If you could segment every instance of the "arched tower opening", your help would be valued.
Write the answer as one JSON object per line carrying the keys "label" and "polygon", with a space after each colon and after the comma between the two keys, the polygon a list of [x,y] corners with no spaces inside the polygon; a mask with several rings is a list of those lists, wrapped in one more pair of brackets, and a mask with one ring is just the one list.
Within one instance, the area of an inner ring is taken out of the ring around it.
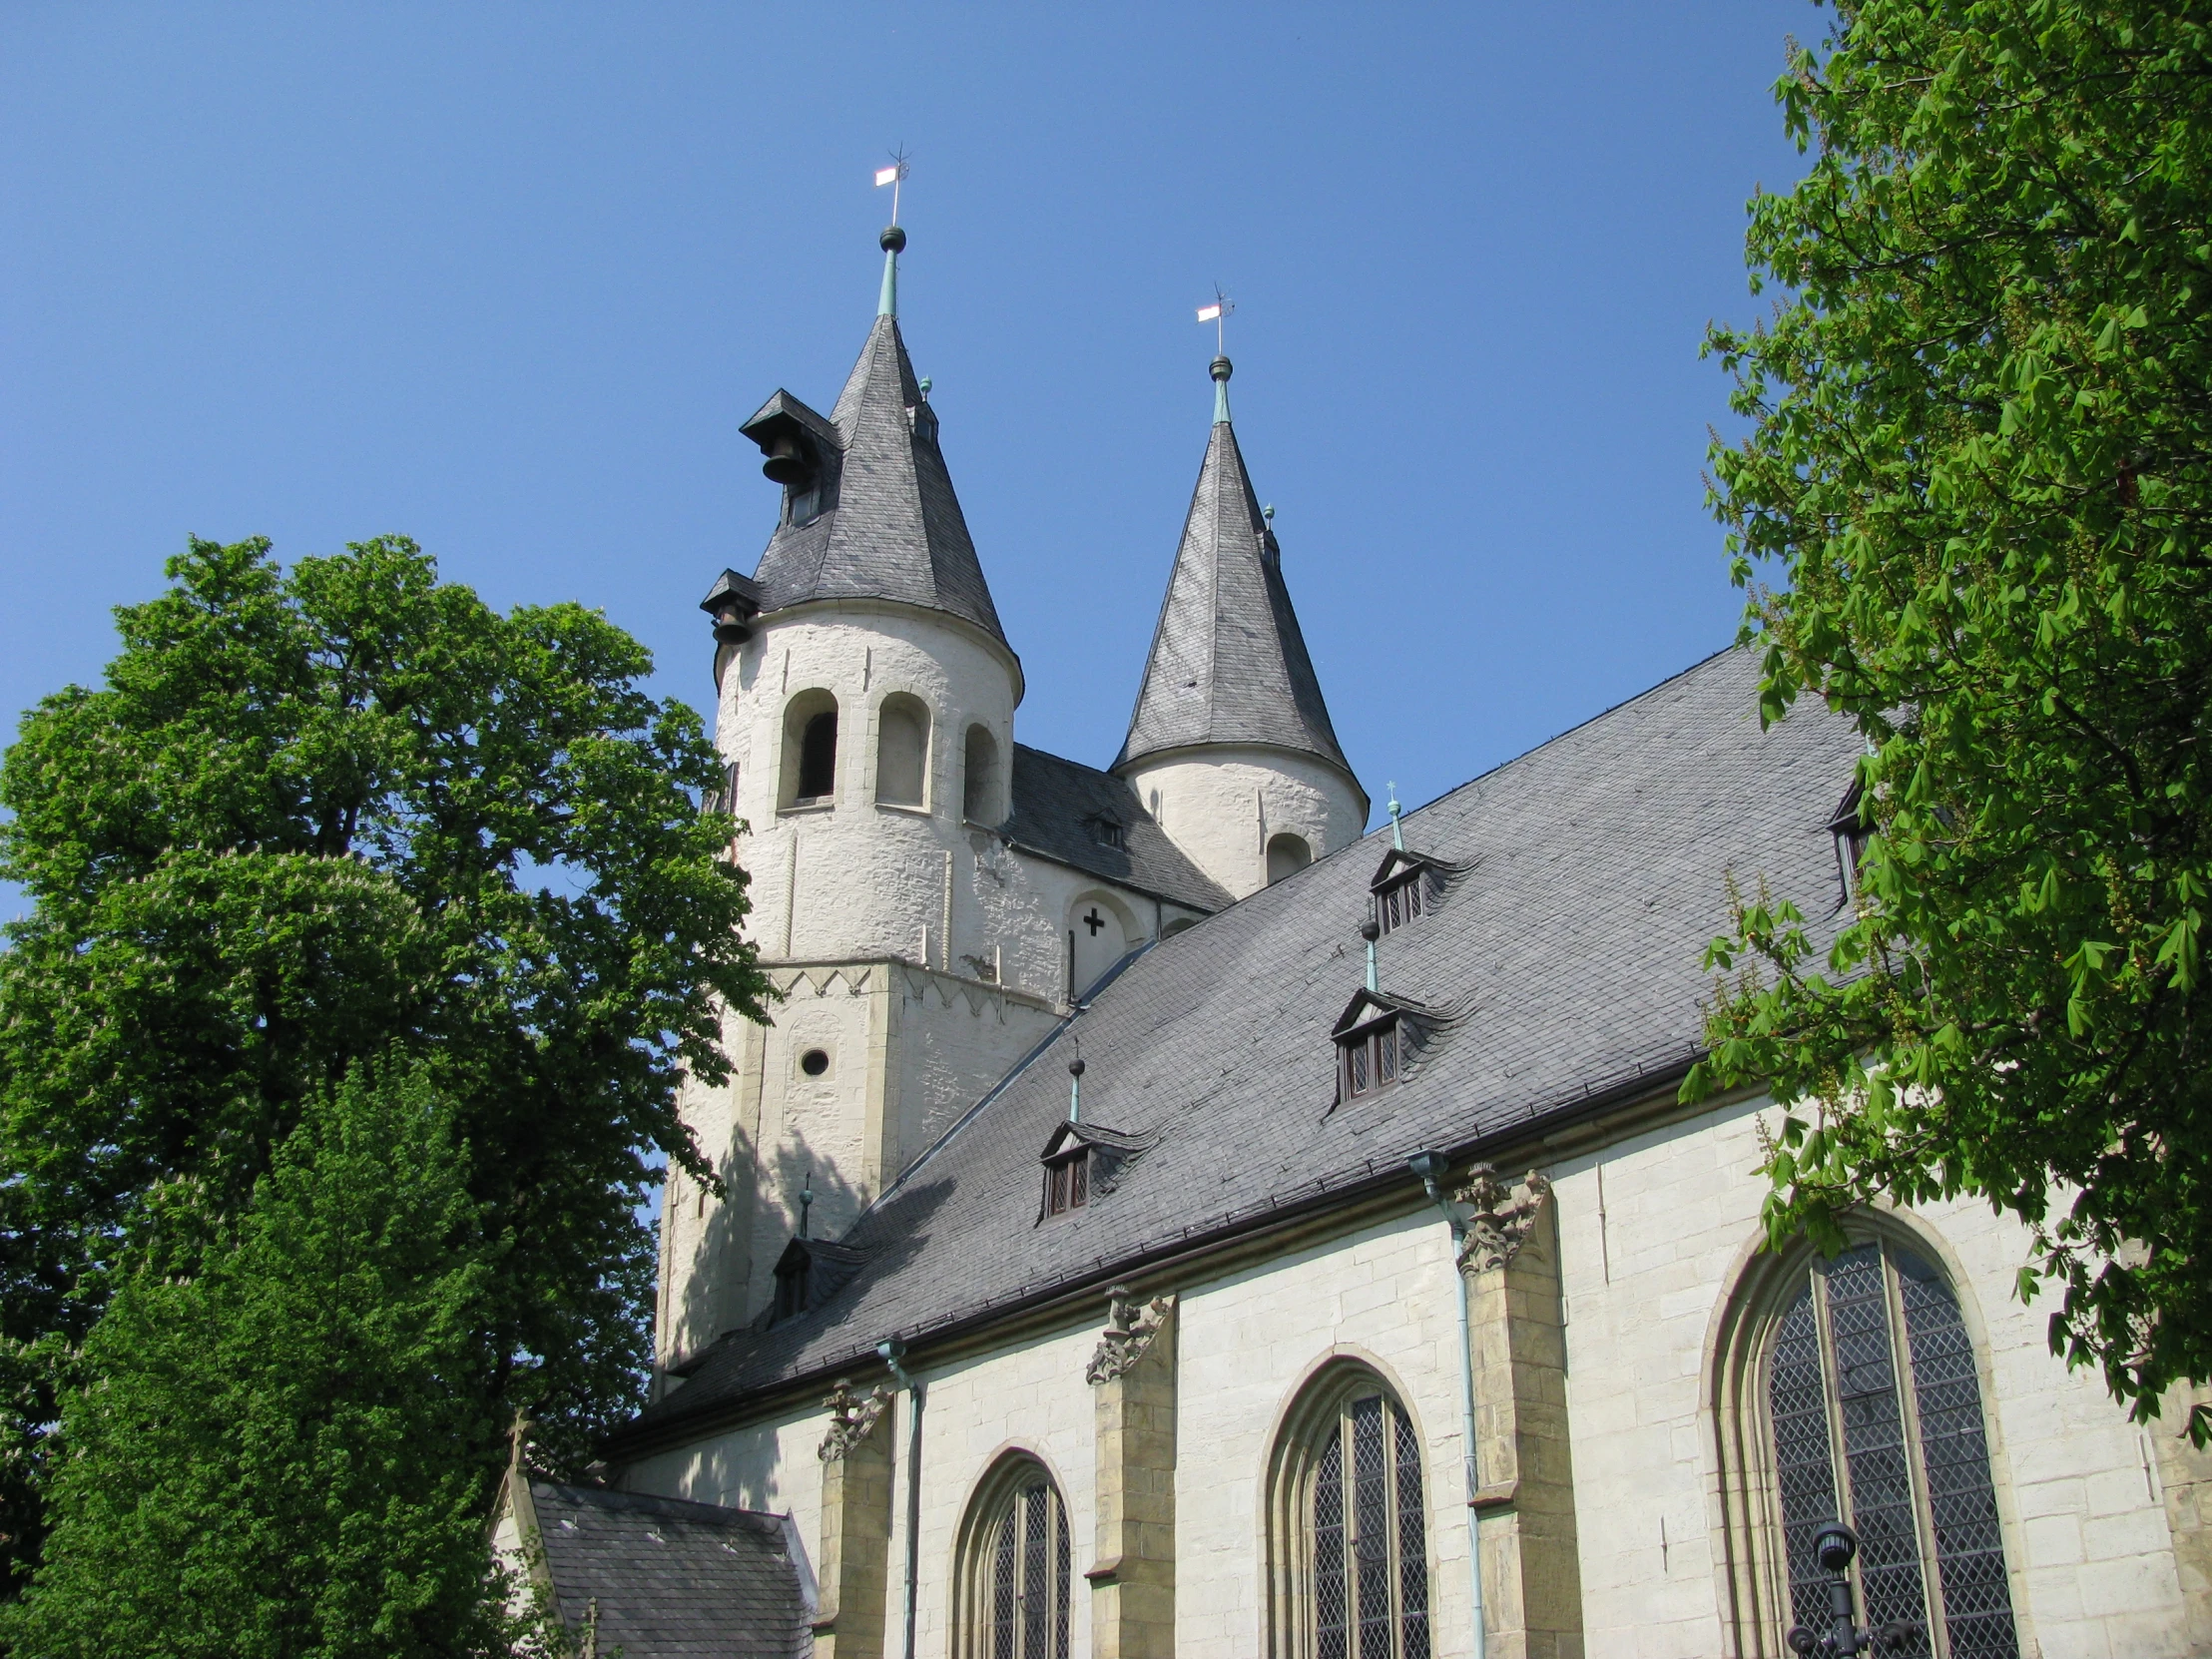
{"label": "arched tower opening", "polygon": [[926,705],[910,694],[894,693],[885,698],[879,710],[875,799],[881,804],[919,808],[925,806],[930,717]]}

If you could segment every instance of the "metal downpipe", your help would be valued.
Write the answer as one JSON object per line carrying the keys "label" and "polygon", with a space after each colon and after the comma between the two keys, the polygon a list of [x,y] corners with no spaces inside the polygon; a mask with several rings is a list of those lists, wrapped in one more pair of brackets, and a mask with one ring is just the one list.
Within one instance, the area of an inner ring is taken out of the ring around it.
{"label": "metal downpipe", "polygon": [[925,1388],[908,1375],[901,1363],[906,1346],[894,1336],[877,1344],[877,1351],[897,1383],[907,1391],[908,1400],[907,1507],[903,1572],[903,1659],[915,1659],[918,1580],[918,1524],[920,1509],[919,1484],[922,1412],[925,1401]]}

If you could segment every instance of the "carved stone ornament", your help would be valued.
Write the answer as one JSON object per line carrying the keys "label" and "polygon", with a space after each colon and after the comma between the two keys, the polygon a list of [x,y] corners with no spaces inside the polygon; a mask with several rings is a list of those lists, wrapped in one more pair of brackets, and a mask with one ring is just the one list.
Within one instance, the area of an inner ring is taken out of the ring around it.
{"label": "carved stone ornament", "polygon": [[1551,1183],[1541,1174],[1531,1170],[1520,1183],[1511,1187],[1499,1179],[1493,1165],[1473,1165],[1467,1183],[1454,1194],[1457,1201],[1473,1210],[1458,1259],[1460,1271],[1471,1274],[1502,1268],[1510,1263],[1524,1245],[1544,1204],[1551,1195]]}
{"label": "carved stone ornament", "polygon": [[1173,1298],[1155,1298],[1140,1311],[1126,1286],[1115,1286],[1109,1289],[1109,1323],[1086,1370],[1086,1380],[1096,1385],[1122,1377],[1144,1356],[1173,1312]]}
{"label": "carved stone ornament", "polygon": [[853,1395],[848,1380],[838,1379],[825,1402],[833,1419],[818,1453],[824,1462],[840,1460],[871,1433],[889,1405],[890,1395],[878,1384],[864,1398]]}

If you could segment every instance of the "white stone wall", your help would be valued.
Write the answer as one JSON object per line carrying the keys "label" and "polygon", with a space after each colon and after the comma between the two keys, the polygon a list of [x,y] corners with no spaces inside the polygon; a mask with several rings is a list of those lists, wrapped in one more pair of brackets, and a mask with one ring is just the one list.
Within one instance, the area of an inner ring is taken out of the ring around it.
{"label": "white stone wall", "polygon": [[[765,1032],[734,1022],[725,1037],[739,1075],[722,1088],[687,1087],[680,1103],[685,1119],[731,1189],[724,1201],[675,1176],[664,1204],[658,1351],[666,1365],[754,1315],[773,1298],[772,1270],[798,1223],[798,1194],[812,1172],[814,1235],[835,1239],[878,1192],[1044,1037],[1068,998],[1169,921],[1197,914],[1011,848],[993,830],[962,818],[967,728],[978,722],[991,731],[999,756],[994,822],[1005,815],[1017,687],[1012,664],[992,642],[953,621],[886,604],[809,605],[772,619],[724,668],[717,742],[739,771],[737,855],[752,877],[751,933],[788,1000],[772,1006]],[[788,709],[826,693],[837,701],[840,741],[832,806],[780,811],[782,771],[793,756]],[[916,697],[930,712],[925,800],[919,809],[875,803],[878,719],[885,697]],[[817,1048],[830,1058],[821,1075],[805,1073],[800,1057]]]}
{"label": "white stone wall", "polygon": [[[1016,683],[1010,660],[980,635],[953,622],[896,606],[804,606],[771,619],[740,650],[723,678],[717,733],[724,758],[740,768],[738,811],[751,830],[739,842],[739,857],[754,876],[753,932],[767,956],[806,959],[897,956],[957,969],[961,952],[990,949],[974,914],[972,851],[961,818],[966,729],[973,723],[989,728],[1002,760],[999,811],[1003,812],[1005,763],[1011,754]],[[834,696],[838,711],[838,748],[833,806],[801,810],[779,809],[782,772],[797,763],[784,718],[794,700],[823,691]],[[931,714],[924,807],[879,806],[874,799],[879,710],[894,692],[915,697]]]}
{"label": "white stone wall", "polygon": [[1349,844],[1366,831],[1367,803],[1343,773],[1316,760],[1286,752],[1218,747],[1168,752],[1130,767],[1125,774],[1163,830],[1201,869],[1239,898],[1267,885],[1266,845],[1271,836],[1287,831],[1305,838],[1316,859]]}
{"label": "white stone wall", "polygon": [[[1178,1652],[1194,1659],[1250,1655],[1264,1648],[1264,1489],[1276,1423],[1315,1372],[1340,1355],[1365,1361],[1395,1384],[1423,1443],[1435,1652],[1440,1658],[1469,1651],[1464,1490],[1460,1469],[1455,1308],[1448,1234],[1432,1215],[1409,1217],[1252,1271],[1182,1288],[1179,1335]],[[1037,1455],[1053,1472],[1068,1508],[1073,1552],[1071,1659],[1090,1653],[1086,1570],[1092,1563],[1096,1403],[1083,1374],[1103,1324],[1103,1299],[1095,1320],[938,1371],[917,1367],[925,1385],[917,1655],[949,1659],[953,1546],[970,1496],[1000,1454],[1015,1448]],[[828,1418],[816,1411],[723,1434],[635,1465],[625,1480],[633,1489],[795,1513],[811,1552],[820,1559],[820,1470],[814,1456]],[[907,1501],[907,1427],[902,1397],[890,1425],[896,1437],[889,1646],[896,1650]]]}
{"label": "white stone wall", "polygon": [[[1715,1317],[1756,1234],[1760,1197],[1752,1108],[1736,1105],[1553,1167],[1568,1318],[1568,1387],[1588,1652],[1670,1659],[1737,1651],[1722,1629],[1723,1583],[1713,1527],[1717,1453],[1704,1377]],[[1277,1424],[1307,1379],[1336,1355],[1357,1357],[1389,1378],[1412,1415],[1423,1445],[1435,1653],[1469,1652],[1452,1268],[1445,1229],[1424,1210],[1233,1275],[1179,1285],[1178,1652],[1197,1659],[1264,1651],[1265,1482]],[[2091,1374],[2070,1372],[2045,1349],[2042,1311],[2018,1308],[2008,1290],[2026,1243],[2019,1229],[1969,1205],[1948,1205],[1908,1219],[1960,1282],[1961,1305],[1985,1352],[1992,1450],[2024,1653],[2052,1659],[2179,1655],[2189,1651],[2154,1459]],[[1061,1482],[1074,1538],[1074,1655],[1089,1653],[1084,1569],[1091,1564],[1095,1405],[1083,1374],[1100,1322],[1093,1320],[937,1371],[918,1366],[930,1388],[923,1450],[919,1651],[927,1659],[947,1656],[952,1545],[969,1495],[999,1452],[1016,1446],[1040,1455]],[[638,1466],[630,1482],[641,1489],[796,1512],[812,1549],[819,1549],[819,1411],[735,1432]],[[898,1416],[896,1526],[905,1526],[905,1422]],[[893,1538],[894,1585],[905,1547]]]}
{"label": "white stone wall", "polygon": [[[1612,1146],[1601,1155],[1553,1168],[1568,1312],[1568,1389],[1588,1651],[1662,1659],[1734,1652],[1721,1635],[1721,1563],[1713,1536],[1716,1438],[1703,1411],[1707,1342],[1731,1276],[1758,1235],[1761,1197],[1754,1105],[1745,1104]],[[2046,1308],[2022,1309],[2009,1290],[2029,1243],[2020,1227],[1962,1202],[1914,1213],[1907,1221],[1965,1282],[1955,1285],[1968,1323],[1985,1341],[1985,1403],[2023,1652],[2053,1659],[2185,1654],[2180,1590],[2147,1445],[2089,1372],[2071,1372],[2046,1349]]]}

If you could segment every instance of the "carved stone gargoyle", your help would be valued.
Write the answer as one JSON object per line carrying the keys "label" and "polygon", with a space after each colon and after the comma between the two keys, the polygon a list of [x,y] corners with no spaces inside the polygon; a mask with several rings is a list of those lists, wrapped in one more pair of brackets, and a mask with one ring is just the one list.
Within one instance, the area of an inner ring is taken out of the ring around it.
{"label": "carved stone gargoyle", "polygon": [[1144,1356],[1173,1312],[1173,1298],[1156,1298],[1140,1311],[1135,1304],[1126,1285],[1109,1288],[1109,1323],[1086,1370],[1086,1380],[1093,1384],[1105,1383],[1124,1375]]}
{"label": "carved stone gargoyle", "polygon": [[1452,1196],[1472,1211],[1457,1263],[1463,1273],[1478,1273],[1507,1266],[1521,1250],[1551,1192],[1551,1183],[1540,1173],[1531,1170],[1520,1183],[1510,1186],[1499,1179],[1492,1165],[1478,1164],[1470,1169],[1467,1182]]}
{"label": "carved stone gargoyle", "polygon": [[871,1433],[889,1405],[890,1396],[882,1386],[876,1385],[864,1398],[854,1395],[848,1380],[838,1379],[824,1403],[831,1413],[831,1423],[818,1453],[824,1462],[840,1460]]}

